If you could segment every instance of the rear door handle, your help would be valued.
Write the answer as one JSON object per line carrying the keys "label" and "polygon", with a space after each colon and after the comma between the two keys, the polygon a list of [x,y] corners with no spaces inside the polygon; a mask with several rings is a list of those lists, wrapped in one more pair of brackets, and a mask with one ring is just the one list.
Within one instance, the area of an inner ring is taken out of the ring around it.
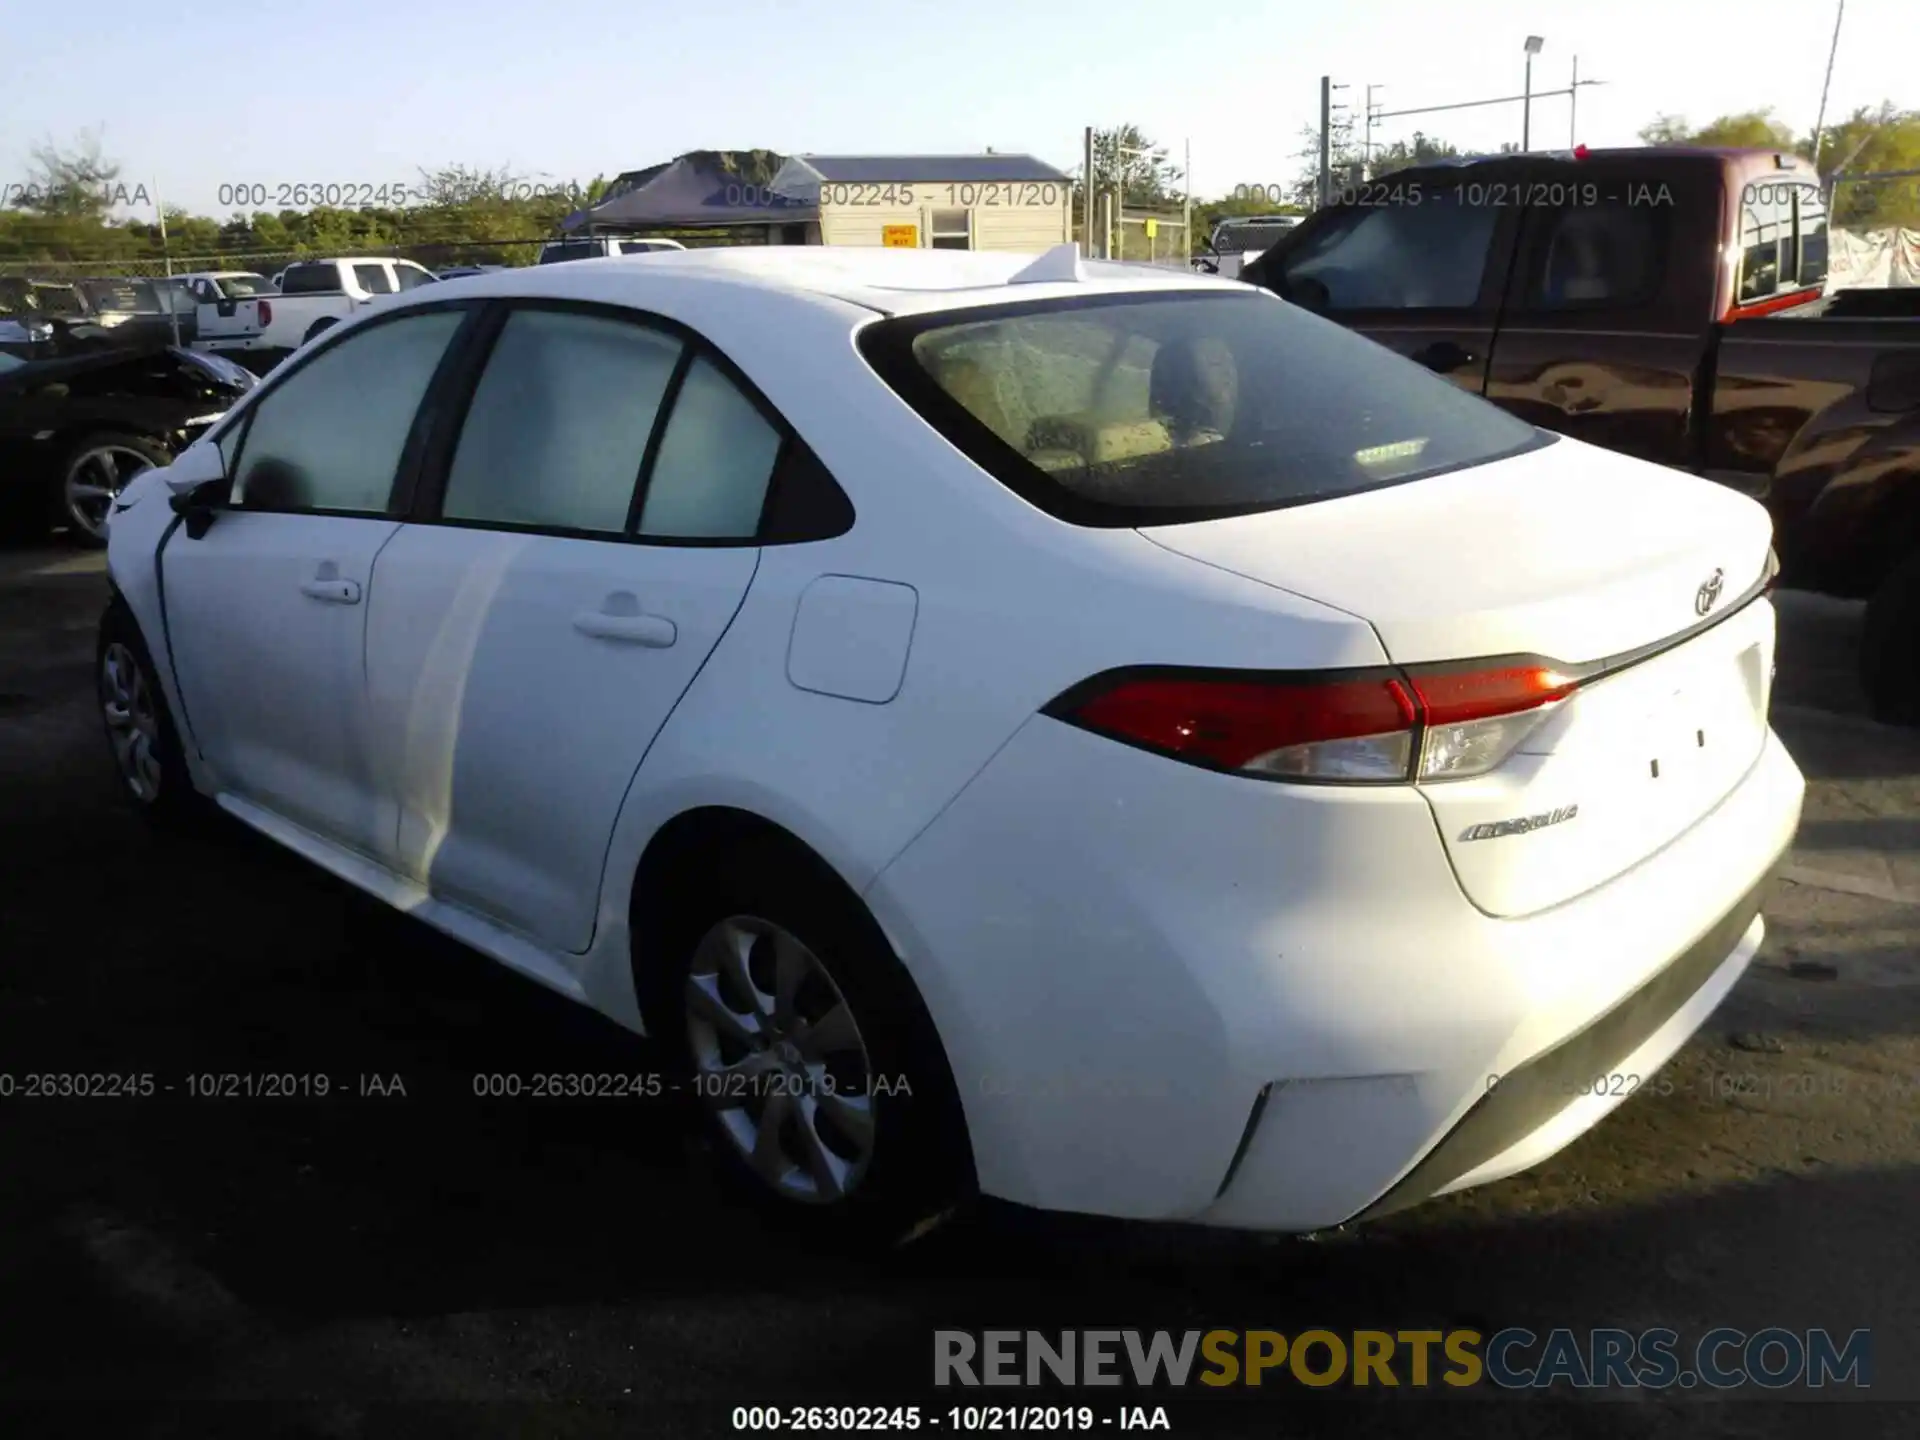
{"label": "rear door handle", "polygon": [[1477,358],[1473,352],[1452,341],[1439,341],[1413,353],[1410,358],[1437,373],[1448,373],[1474,363]]}
{"label": "rear door handle", "polygon": [[645,614],[612,614],[601,611],[585,611],[575,616],[572,623],[576,630],[593,638],[654,648],[672,647],[677,638],[677,626],[664,616]]}
{"label": "rear door handle", "polygon": [[351,605],[359,603],[362,597],[361,587],[358,582],[347,579],[315,579],[302,584],[301,590],[304,595],[322,602]]}

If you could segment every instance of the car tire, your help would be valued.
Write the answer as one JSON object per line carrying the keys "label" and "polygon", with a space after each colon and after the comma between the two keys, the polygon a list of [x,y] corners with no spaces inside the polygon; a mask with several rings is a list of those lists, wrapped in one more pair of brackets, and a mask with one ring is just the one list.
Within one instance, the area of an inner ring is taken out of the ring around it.
{"label": "car tire", "polygon": [[121,792],[147,820],[164,828],[179,828],[204,822],[212,808],[194,787],[185,761],[181,739],[159,679],[159,672],[132,613],[122,598],[114,596],[101,620],[96,653],[96,693]]}
{"label": "car tire", "polygon": [[316,321],[305,333],[302,340],[303,345],[311,342],[318,336],[338,323],[337,317],[327,317]]}
{"label": "car tire", "polygon": [[64,528],[70,542],[90,549],[106,545],[106,519],[114,500],[130,480],[148,468],[171,464],[172,453],[156,439],[122,432],[103,431],[91,433],[66,449],[57,468],[53,523]]}
{"label": "car tire", "polygon": [[1883,580],[1867,605],[1861,648],[1860,676],[1873,716],[1884,723],[1920,727],[1920,551],[1916,551],[1894,567]]}
{"label": "car tire", "polygon": [[[777,1226],[813,1241],[862,1251],[899,1245],[949,1216],[973,1190],[971,1155],[950,1071],[921,999],[876,923],[834,874],[797,847],[754,838],[727,847],[724,862],[677,879],[670,912],[639,948],[660,957],[641,990],[646,1021],[673,1081],[694,1110],[723,1180]],[[798,977],[788,1006],[778,998],[783,963]],[[741,1019],[751,1016],[762,1029],[757,1041],[743,1041]],[[737,969],[720,957],[740,956]]]}

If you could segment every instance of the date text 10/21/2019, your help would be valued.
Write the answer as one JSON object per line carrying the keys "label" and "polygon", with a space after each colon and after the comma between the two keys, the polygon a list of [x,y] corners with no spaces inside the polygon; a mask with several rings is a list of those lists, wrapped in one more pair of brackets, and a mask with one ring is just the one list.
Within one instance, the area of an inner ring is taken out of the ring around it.
{"label": "date text 10/21/2019", "polygon": [[[1644,181],[1609,183],[1590,181],[1521,182],[1460,180],[1439,186],[1420,181],[1396,181],[1388,179],[1338,187],[1328,201],[1333,208],[1527,208],[1562,209],[1604,206],[1669,207],[1678,202],[1668,184]],[[1233,192],[1233,200],[1288,204],[1297,187],[1290,185],[1238,185]]]}

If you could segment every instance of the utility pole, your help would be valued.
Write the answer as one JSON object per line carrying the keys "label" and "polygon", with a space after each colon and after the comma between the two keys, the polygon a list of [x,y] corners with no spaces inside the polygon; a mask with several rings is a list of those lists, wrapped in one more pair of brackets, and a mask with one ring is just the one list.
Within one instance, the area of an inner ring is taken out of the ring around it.
{"label": "utility pole", "polygon": [[1324,207],[1329,203],[1331,191],[1331,118],[1332,83],[1330,76],[1321,77],[1320,114],[1320,136],[1317,190],[1317,207]]}
{"label": "utility pole", "polygon": [[1193,253],[1193,238],[1191,234],[1191,145],[1189,138],[1184,141],[1183,158],[1183,219],[1182,224],[1183,242],[1186,252],[1182,259],[1190,264]]}
{"label": "utility pole", "polygon": [[1523,130],[1521,148],[1522,153],[1530,152],[1531,68],[1534,56],[1543,48],[1543,38],[1538,36],[1527,36],[1524,47],[1526,56],[1523,95]]}
{"label": "utility pole", "polygon": [[1824,131],[1824,118],[1844,12],[1844,0],[1839,0],[1835,23],[1816,122],[1812,150],[1812,162],[1817,176]]}
{"label": "utility pole", "polygon": [[1577,130],[1577,94],[1579,86],[1578,69],[1578,58],[1576,54],[1572,61],[1572,75],[1569,93],[1570,102],[1569,125],[1569,149],[1578,148]]}
{"label": "utility pole", "polygon": [[[165,274],[170,283],[173,273],[166,225],[164,205],[156,181],[154,189],[155,206],[159,219],[159,227],[162,243]],[[171,322],[173,346],[177,349],[181,345],[177,296],[169,282],[163,292]]]}
{"label": "utility pole", "polygon": [[1371,166],[1371,133],[1375,123],[1376,104],[1373,97],[1376,90],[1384,87],[1368,84],[1365,91],[1365,123],[1363,135],[1363,171],[1370,174]]}
{"label": "utility pole", "polygon": [[1083,190],[1083,250],[1088,258],[1094,258],[1096,253],[1093,246],[1094,224],[1094,127],[1088,125],[1084,130]]}

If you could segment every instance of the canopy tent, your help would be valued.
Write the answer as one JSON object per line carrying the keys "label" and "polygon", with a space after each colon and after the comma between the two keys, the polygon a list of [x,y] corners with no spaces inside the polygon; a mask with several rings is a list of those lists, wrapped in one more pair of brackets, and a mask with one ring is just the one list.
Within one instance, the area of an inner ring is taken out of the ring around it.
{"label": "canopy tent", "polygon": [[796,223],[818,220],[817,189],[813,199],[799,199],[772,184],[787,158],[765,151],[734,152],[700,151],[687,153],[672,161],[623,175],[599,203],[569,215],[560,226],[565,233],[646,229],[715,227]]}

